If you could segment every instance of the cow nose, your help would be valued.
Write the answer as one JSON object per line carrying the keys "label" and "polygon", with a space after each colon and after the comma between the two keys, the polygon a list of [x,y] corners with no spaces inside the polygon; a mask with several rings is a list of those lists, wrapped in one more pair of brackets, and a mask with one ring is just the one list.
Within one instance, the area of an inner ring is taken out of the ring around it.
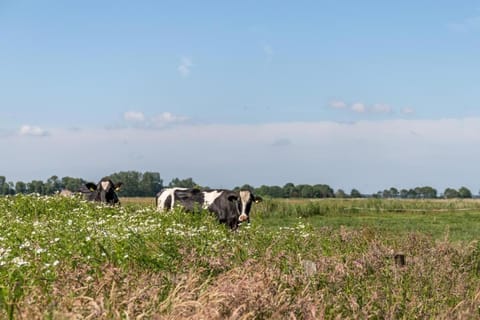
{"label": "cow nose", "polygon": [[247,220],[248,218],[249,217],[245,214],[241,214],[239,217],[239,221],[242,222]]}

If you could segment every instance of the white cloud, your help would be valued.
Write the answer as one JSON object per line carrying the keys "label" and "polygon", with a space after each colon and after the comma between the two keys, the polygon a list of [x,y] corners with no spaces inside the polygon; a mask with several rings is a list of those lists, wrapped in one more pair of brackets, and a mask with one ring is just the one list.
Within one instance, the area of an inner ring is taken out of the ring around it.
{"label": "white cloud", "polygon": [[48,134],[49,133],[45,130],[37,126],[26,125],[22,125],[19,130],[19,134],[22,136],[47,136]]}
{"label": "white cloud", "polygon": [[[184,116],[179,115],[175,115],[170,112],[165,112],[149,117],[144,114],[145,113],[134,111],[124,112],[124,118],[127,122],[127,126],[130,127],[148,129],[163,129],[175,125],[185,123],[190,119]],[[123,129],[119,126],[110,129]]]}
{"label": "white cloud", "polygon": [[364,113],[366,112],[366,108],[364,104],[359,102],[352,104],[351,109],[351,110],[357,113]]}
{"label": "white cloud", "polygon": [[153,117],[151,121],[153,127],[159,128],[164,127],[170,125],[182,123],[188,120],[188,117],[173,115],[172,113],[168,112],[164,112],[161,114]]}
{"label": "white cloud", "polygon": [[410,115],[415,113],[415,110],[414,109],[409,107],[405,107],[404,109],[403,107],[401,113],[405,115]]}
{"label": "white cloud", "polygon": [[193,63],[191,59],[187,57],[182,57],[181,60],[180,64],[177,69],[179,71],[180,75],[184,77],[188,77],[190,74],[191,70],[190,70],[193,65]]}
{"label": "white cloud", "polygon": [[335,109],[343,109],[347,107],[347,105],[344,101],[336,100],[334,101],[332,101],[329,103],[330,107],[334,108]]}
{"label": "white cloud", "polygon": [[[382,103],[377,103],[372,105],[368,105],[362,102],[356,102],[351,104],[348,110],[349,110],[355,113],[364,114],[368,113],[373,114],[390,114],[394,113],[394,109],[390,105]],[[341,109],[347,109],[348,104],[341,100],[334,100],[329,103],[329,106],[334,109],[340,110]]]}
{"label": "white cloud", "polygon": [[129,111],[124,113],[124,119],[127,121],[137,122],[141,122],[145,121],[145,116],[142,112],[130,111]]}
{"label": "white cloud", "polygon": [[389,105],[385,104],[374,104],[371,109],[372,112],[377,113],[392,113],[393,111],[391,107]]}

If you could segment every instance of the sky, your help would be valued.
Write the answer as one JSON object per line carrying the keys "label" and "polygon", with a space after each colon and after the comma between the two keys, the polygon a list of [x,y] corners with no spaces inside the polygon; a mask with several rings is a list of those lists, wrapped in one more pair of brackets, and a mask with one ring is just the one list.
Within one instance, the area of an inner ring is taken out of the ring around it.
{"label": "sky", "polygon": [[46,180],[53,175],[79,177],[94,181],[115,171],[159,171],[165,184],[174,178],[191,178],[201,185],[226,188],[244,185],[324,184],[348,192],[354,188],[367,194],[392,187],[400,189],[431,186],[442,192],[448,187],[459,189],[463,185],[478,195],[480,187],[480,1],[467,0],[381,1],[268,1],[47,1],[0,0],[0,173],[10,181]]}

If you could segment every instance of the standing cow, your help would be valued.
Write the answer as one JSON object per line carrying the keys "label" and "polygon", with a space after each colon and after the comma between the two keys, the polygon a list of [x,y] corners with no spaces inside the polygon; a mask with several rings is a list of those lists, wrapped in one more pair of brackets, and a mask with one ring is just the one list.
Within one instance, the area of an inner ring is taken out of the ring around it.
{"label": "standing cow", "polygon": [[83,195],[85,200],[100,202],[113,205],[120,204],[120,202],[116,193],[120,188],[123,183],[121,182],[115,184],[110,178],[104,177],[97,184],[91,183],[87,183],[80,188],[80,191]]}
{"label": "standing cow", "polygon": [[215,214],[218,221],[227,225],[232,229],[236,229],[241,222],[249,221],[249,215],[253,201],[261,201],[261,197],[256,197],[249,191],[242,191],[238,192],[234,191],[221,189],[211,190],[206,190],[202,191],[198,189],[180,188],[166,188],[159,192],[156,197],[156,202],[157,210],[161,212],[172,209],[178,205],[182,207],[187,211],[191,212],[199,208],[205,209]]}

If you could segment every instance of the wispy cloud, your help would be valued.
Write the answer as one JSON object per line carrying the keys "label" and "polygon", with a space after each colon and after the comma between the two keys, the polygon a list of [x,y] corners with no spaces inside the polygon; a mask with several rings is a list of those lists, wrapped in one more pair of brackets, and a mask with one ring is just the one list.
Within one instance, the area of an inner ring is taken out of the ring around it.
{"label": "wispy cloud", "polygon": [[411,115],[415,113],[415,110],[412,108],[408,107],[404,107],[403,109],[402,107],[401,113],[405,115]]}
{"label": "wispy cloud", "polygon": [[262,49],[264,54],[269,62],[271,61],[274,54],[274,52],[273,47],[269,44],[263,44]]}
{"label": "wispy cloud", "polygon": [[372,105],[368,105],[362,102],[356,102],[349,105],[347,102],[340,100],[334,100],[329,103],[329,107],[339,110],[348,110],[355,113],[361,114],[365,114],[369,113],[374,114],[394,114],[394,109],[389,104],[381,103],[376,103]]}
{"label": "wispy cloud", "polygon": [[45,130],[37,126],[26,125],[22,125],[19,130],[19,135],[24,136],[46,136],[49,134],[48,131]]}
{"label": "wispy cloud", "polygon": [[164,112],[158,115],[157,115],[152,118],[152,123],[156,128],[160,128],[175,124],[178,124],[186,122],[189,118],[185,116],[181,116],[175,115],[169,112]]}
{"label": "wispy cloud", "polygon": [[480,30],[480,15],[469,17],[468,17],[459,22],[449,23],[448,26],[449,29],[458,32],[463,32],[476,31]]}
{"label": "wispy cloud", "polygon": [[347,103],[346,103],[343,101],[338,100],[334,100],[329,103],[330,107],[331,107],[335,109],[343,109],[347,107]]}
{"label": "wispy cloud", "polygon": [[351,110],[357,113],[365,113],[366,111],[366,106],[362,103],[358,102],[353,104],[352,103]]}
{"label": "wispy cloud", "polygon": [[136,128],[155,129],[159,129],[174,125],[183,123],[188,122],[189,118],[185,116],[175,115],[169,112],[165,112],[149,117],[146,116],[143,112],[133,111],[129,111],[124,113],[123,118],[128,122],[126,123]]}
{"label": "wispy cloud", "polygon": [[387,113],[385,114],[391,113],[393,112],[392,107],[386,104],[382,104],[381,103],[377,104],[374,104],[371,108],[370,110],[375,113]]}
{"label": "wispy cloud", "polygon": [[192,62],[191,58],[186,57],[182,57],[180,63],[180,64],[177,69],[181,76],[183,77],[187,77],[190,75],[192,66],[193,66],[193,62]]}
{"label": "wispy cloud", "polygon": [[142,122],[145,121],[145,115],[141,112],[133,111],[129,111],[124,113],[124,119],[128,121],[138,122]]}

